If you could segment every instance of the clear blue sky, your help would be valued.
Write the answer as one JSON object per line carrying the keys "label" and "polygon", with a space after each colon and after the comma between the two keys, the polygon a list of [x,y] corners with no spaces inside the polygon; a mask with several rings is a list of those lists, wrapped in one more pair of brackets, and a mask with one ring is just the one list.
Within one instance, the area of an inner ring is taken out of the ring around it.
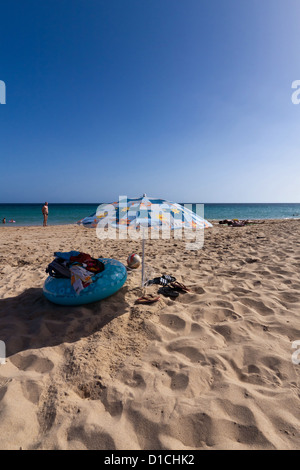
{"label": "clear blue sky", "polygon": [[300,79],[300,4],[297,0],[40,0],[11,0],[1,3],[0,28],[0,80],[6,81],[7,103],[0,106],[0,202],[95,202],[115,200],[119,194],[138,196],[145,192],[149,195],[177,201],[220,202],[300,202],[300,105],[291,104],[292,82]]}

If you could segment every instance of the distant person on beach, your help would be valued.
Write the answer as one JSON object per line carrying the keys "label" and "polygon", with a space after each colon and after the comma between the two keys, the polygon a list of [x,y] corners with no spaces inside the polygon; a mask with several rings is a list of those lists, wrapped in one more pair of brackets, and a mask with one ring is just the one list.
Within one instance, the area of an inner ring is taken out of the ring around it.
{"label": "distant person on beach", "polygon": [[7,223],[6,222],[6,218],[3,218],[2,221],[3,224]]}
{"label": "distant person on beach", "polygon": [[47,226],[48,212],[48,202],[45,202],[44,207],[43,205],[42,211],[44,219],[43,222],[43,226]]}

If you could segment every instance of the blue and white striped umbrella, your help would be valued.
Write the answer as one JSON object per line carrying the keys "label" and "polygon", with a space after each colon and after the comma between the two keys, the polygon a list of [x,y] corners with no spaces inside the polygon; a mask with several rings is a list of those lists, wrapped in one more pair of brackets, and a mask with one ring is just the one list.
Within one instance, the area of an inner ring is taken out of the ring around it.
{"label": "blue and white striped umbrella", "polygon": [[182,205],[161,199],[150,198],[143,194],[143,198],[129,199],[125,196],[120,196],[119,201],[108,204],[103,204],[99,206],[97,212],[92,215],[81,220],[78,223],[86,227],[92,228],[103,227],[112,227],[120,229],[132,230],[138,230],[145,234],[142,237],[143,242],[142,249],[142,286],[144,286],[144,250],[145,238],[147,238],[148,228],[155,230],[162,230],[189,229],[193,230],[204,229],[212,226],[209,222]]}
{"label": "blue and white striped umbrella", "polygon": [[188,229],[204,229],[212,226],[209,222],[182,205],[161,199],[149,198],[145,194],[142,198],[128,199],[122,196],[118,201],[106,205],[102,204],[94,214],[77,222],[87,227],[96,228],[101,220],[101,226],[111,226],[117,228],[137,229],[142,228],[151,228],[155,229],[168,228],[172,230],[181,228]]}

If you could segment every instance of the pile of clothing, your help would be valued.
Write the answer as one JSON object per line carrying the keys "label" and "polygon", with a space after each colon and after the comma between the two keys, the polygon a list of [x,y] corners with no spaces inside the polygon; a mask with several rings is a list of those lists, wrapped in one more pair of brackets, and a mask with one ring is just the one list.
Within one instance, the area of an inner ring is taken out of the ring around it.
{"label": "pile of clothing", "polygon": [[78,296],[82,290],[92,283],[95,275],[103,271],[105,267],[104,264],[100,260],[93,258],[88,254],[76,251],[72,251],[68,252],[54,252],[55,259],[50,263],[46,269],[46,271],[51,277],[60,278],[69,278],[74,289]]}

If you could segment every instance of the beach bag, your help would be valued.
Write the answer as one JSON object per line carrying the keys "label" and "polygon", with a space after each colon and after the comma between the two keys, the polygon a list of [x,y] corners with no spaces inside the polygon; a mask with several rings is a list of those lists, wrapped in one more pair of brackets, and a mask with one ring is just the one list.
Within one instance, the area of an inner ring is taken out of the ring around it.
{"label": "beach bag", "polygon": [[56,278],[70,278],[71,274],[69,269],[66,265],[66,261],[64,259],[60,258],[55,258],[55,260],[50,263],[46,269],[46,273],[50,276]]}

